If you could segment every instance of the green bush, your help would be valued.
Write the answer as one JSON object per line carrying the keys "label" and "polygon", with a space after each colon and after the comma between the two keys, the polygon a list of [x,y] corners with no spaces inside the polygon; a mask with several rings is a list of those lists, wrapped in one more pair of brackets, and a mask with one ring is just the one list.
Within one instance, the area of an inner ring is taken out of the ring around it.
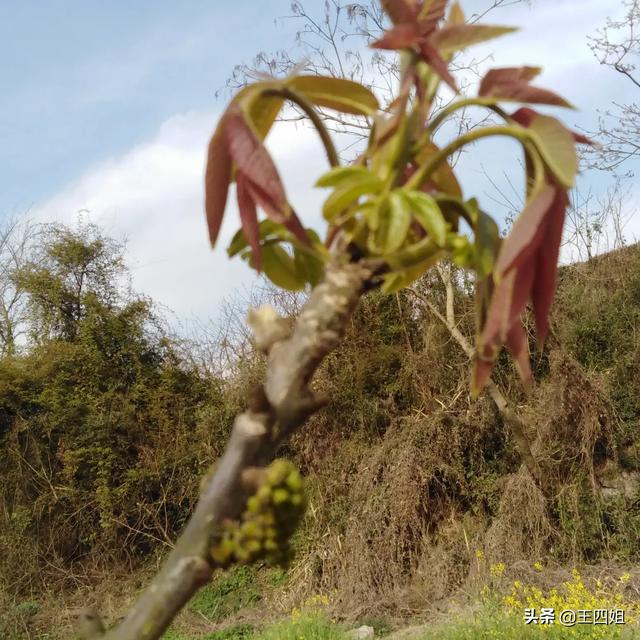
{"label": "green bush", "polygon": [[198,613],[213,621],[221,620],[235,613],[245,607],[255,605],[261,598],[260,590],[256,585],[256,571],[252,567],[238,566],[227,571],[218,573],[214,578],[211,583],[200,590],[191,601],[188,606],[191,611]]}

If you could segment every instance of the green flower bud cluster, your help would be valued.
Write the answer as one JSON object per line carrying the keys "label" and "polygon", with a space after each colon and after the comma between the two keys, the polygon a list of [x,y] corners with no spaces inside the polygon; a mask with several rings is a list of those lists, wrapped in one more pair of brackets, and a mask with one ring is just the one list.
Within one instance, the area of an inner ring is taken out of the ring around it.
{"label": "green flower bud cluster", "polygon": [[241,564],[248,564],[262,559],[272,564],[286,564],[290,556],[290,539],[304,514],[306,506],[302,479],[298,471],[292,463],[283,459],[277,459],[268,466],[263,481],[255,494],[248,499],[246,509],[242,516],[241,522],[228,522],[221,539],[211,552],[212,558],[219,566],[227,566],[235,561]]}

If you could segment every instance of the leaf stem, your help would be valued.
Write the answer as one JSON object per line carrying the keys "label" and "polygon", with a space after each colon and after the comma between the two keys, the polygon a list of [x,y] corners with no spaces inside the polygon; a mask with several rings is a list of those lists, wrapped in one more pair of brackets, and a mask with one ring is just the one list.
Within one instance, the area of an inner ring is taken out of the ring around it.
{"label": "leaf stem", "polygon": [[436,244],[431,237],[427,237],[394,253],[386,255],[382,258],[388,266],[392,272],[405,270],[443,253],[443,249]]}
{"label": "leaf stem", "polygon": [[409,189],[413,189],[418,190],[438,166],[459,149],[471,143],[486,137],[499,136],[505,136],[514,138],[524,144],[530,141],[530,137],[527,131],[523,127],[507,126],[493,126],[471,131],[461,136],[453,141],[429,158],[425,164],[421,165],[409,180],[405,186]]}
{"label": "leaf stem", "polygon": [[495,112],[508,122],[509,116],[502,108],[495,104],[495,98],[472,97],[459,100],[451,104],[439,112],[428,125],[425,134],[433,133],[437,128],[445,119],[456,111],[464,108],[468,106],[474,106],[485,107]]}
{"label": "leaf stem", "polygon": [[327,129],[324,125],[319,114],[311,103],[305,97],[293,90],[287,87],[280,88],[268,88],[261,91],[261,95],[268,97],[280,97],[296,104],[312,122],[320,137],[326,153],[331,168],[340,166],[339,158],[333,142]]}

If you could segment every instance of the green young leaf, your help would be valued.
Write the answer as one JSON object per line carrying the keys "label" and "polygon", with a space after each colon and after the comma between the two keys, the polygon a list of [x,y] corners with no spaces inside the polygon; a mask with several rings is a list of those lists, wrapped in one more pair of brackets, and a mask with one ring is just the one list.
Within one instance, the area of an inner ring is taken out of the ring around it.
{"label": "green young leaf", "polygon": [[391,271],[405,271],[433,258],[437,255],[442,255],[443,250],[435,244],[432,238],[426,237],[393,253],[384,256],[384,260],[388,265]]}
{"label": "green young leaf", "polygon": [[448,243],[450,249],[451,257],[454,263],[459,266],[466,269],[472,268],[476,262],[476,254],[474,246],[465,235],[449,234]]}
{"label": "green young leaf", "polygon": [[380,203],[375,200],[369,200],[369,201],[362,203],[358,208],[359,213],[361,213],[364,221],[369,230],[374,231],[378,229],[380,222]]}
{"label": "green young leaf", "polygon": [[230,258],[235,256],[243,250],[246,249],[248,245],[247,240],[242,232],[242,229],[239,229],[234,235],[227,249],[227,254]]}
{"label": "green young leaf", "polygon": [[378,135],[371,160],[371,171],[383,179],[387,179],[391,172],[405,167],[410,155],[410,145],[411,137],[416,121],[415,113],[406,117],[400,117],[394,118],[395,122],[386,121],[378,131]]}
{"label": "green young leaf", "polygon": [[441,259],[444,254],[442,251],[437,251],[429,258],[408,269],[402,271],[394,272],[385,275],[381,289],[385,293],[392,293],[408,286],[416,280]]}
{"label": "green young leaf", "polygon": [[345,113],[357,115],[373,115],[379,108],[378,101],[371,91],[359,83],[347,79],[317,76],[296,76],[287,81],[288,86],[304,95],[308,100],[317,106],[333,109]]}
{"label": "green young leaf", "polygon": [[[433,183],[438,190],[455,198],[462,198],[462,191],[455,175],[449,163],[446,161],[439,164],[438,168],[432,173],[429,180]],[[422,146],[415,159],[419,166],[426,163],[430,157],[441,151],[433,142],[429,141]]]}
{"label": "green young leaf", "polygon": [[[262,243],[271,237],[278,238],[284,241],[290,241],[291,235],[283,225],[276,223],[269,219],[265,219],[259,223],[259,235]],[[229,257],[233,257],[248,247],[248,243],[242,229],[239,229],[234,235],[227,249],[227,253]]]}
{"label": "green young leaf", "polygon": [[255,128],[263,139],[267,136],[281,109],[284,103],[284,99],[276,96],[265,96],[260,94],[266,89],[278,89],[282,87],[282,83],[278,82],[258,82],[241,89],[235,97],[234,101],[239,103]]}
{"label": "green young leaf", "polygon": [[456,25],[465,24],[465,16],[463,11],[458,2],[454,2],[451,7],[449,13],[447,20],[447,25]]}
{"label": "green young leaf", "polygon": [[438,246],[443,246],[446,242],[446,234],[449,226],[445,220],[441,211],[437,203],[433,197],[421,191],[408,191],[406,196],[412,208],[416,220],[424,229]]}
{"label": "green young leaf", "polygon": [[263,269],[267,277],[276,285],[282,288],[293,291],[303,290],[306,283],[306,274],[301,272],[300,266],[296,264],[293,258],[281,247],[277,245],[271,244],[263,247],[262,254],[262,263]]}
{"label": "green young leaf", "polygon": [[331,222],[341,213],[347,208],[353,204],[362,196],[366,194],[376,194],[382,189],[383,183],[378,177],[369,173],[366,175],[358,175],[342,182],[326,200],[323,207],[323,214],[326,220]]}
{"label": "green young leaf", "polygon": [[304,280],[315,287],[320,281],[324,272],[324,263],[317,257],[300,248],[294,247],[294,264],[297,272],[303,276]]}
{"label": "green young leaf", "polygon": [[567,188],[571,188],[574,184],[575,176],[578,169],[578,162],[573,135],[562,123],[552,117],[536,114],[529,125],[528,129],[535,144],[546,165],[562,185]]}
{"label": "green young leaf", "polygon": [[484,42],[506,34],[514,32],[518,28],[486,25],[468,24],[456,24],[454,25],[447,25],[436,31],[430,38],[430,42],[440,50],[444,55],[448,55],[472,45]]}
{"label": "green young leaf", "polygon": [[373,241],[371,249],[380,254],[387,254],[395,251],[401,247],[405,241],[411,224],[411,217],[410,204],[400,191],[395,191],[390,193],[387,199],[379,206],[379,225],[372,237]]}
{"label": "green young leaf", "polygon": [[[277,223],[269,219],[264,219],[259,224],[259,233],[261,246],[275,242],[273,241],[290,243],[295,246],[305,247],[309,251],[308,245],[305,245],[282,224]],[[241,228],[234,235],[227,249],[227,253],[229,257],[233,257],[248,247],[248,242]],[[313,244],[316,251],[321,253],[325,250],[316,232],[311,229],[306,229],[306,235]]]}
{"label": "green young leaf", "polygon": [[500,244],[500,240],[499,229],[493,218],[481,210],[478,205],[476,199],[471,199],[466,203],[466,207],[473,222],[473,227],[475,239],[475,251],[476,263],[475,268],[478,278],[483,279],[492,272]]}
{"label": "green young leaf", "polygon": [[350,166],[335,167],[320,177],[314,186],[321,188],[328,187],[334,187],[338,186],[344,181],[351,178],[372,176],[373,174],[365,167],[354,165],[348,165]]}

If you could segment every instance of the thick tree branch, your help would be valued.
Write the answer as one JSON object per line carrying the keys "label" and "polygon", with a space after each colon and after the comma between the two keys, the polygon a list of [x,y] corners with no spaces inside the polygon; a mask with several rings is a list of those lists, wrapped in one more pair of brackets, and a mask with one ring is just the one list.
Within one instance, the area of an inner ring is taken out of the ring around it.
{"label": "thick tree branch", "polygon": [[[190,520],[162,568],[122,623],[102,636],[106,640],[155,640],[161,636],[176,615],[197,590],[209,580],[216,566],[209,553],[218,536],[224,519],[236,519],[244,508],[246,492],[241,480],[243,471],[267,461],[283,438],[302,425],[309,415],[325,404],[310,388],[312,377],[321,362],[341,341],[353,312],[374,272],[358,263],[328,265],[324,280],[312,292],[290,333],[286,332],[280,318],[272,311],[263,309],[252,313],[250,319],[258,346],[267,354],[268,363],[264,387],[256,388],[250,408],[236,418],[227,448],[219,462],[213,466],[204,478],[199,501]],[[101,624],[98,617],[94,629]]]}

